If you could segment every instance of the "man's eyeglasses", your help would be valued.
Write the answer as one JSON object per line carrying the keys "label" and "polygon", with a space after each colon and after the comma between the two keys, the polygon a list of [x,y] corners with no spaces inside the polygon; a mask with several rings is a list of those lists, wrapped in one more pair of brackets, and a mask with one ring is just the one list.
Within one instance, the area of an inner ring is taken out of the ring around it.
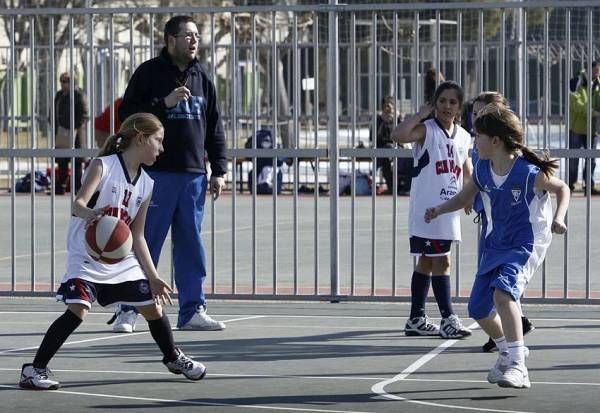
{"label": "man's eyeglasses", "polygon": [[60,79],[60,83],[65,84],[66,84],[70,83],[70,79]]}
{"label": "man's eyeglasses", "polygon": [[193,39],[192,38],[197,41],[199,41],[200,37],[200,34],[196,32],[185,32],[187,33],[182,33],[174,35],[172,36],[177,38],[179,37],[183,37],[187,40],[189,41]]}

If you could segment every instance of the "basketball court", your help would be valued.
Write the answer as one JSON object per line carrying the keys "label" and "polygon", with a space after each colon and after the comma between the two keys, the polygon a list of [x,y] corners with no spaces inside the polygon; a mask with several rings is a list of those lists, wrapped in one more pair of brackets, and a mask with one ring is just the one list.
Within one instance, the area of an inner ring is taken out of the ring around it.
{"label": "basketball court", "polygon": [[[292,412],[428,412],[441,411],[532,412],[596,411],[600,385],[597,356],[600,346],[600,319],[594,306],[528,305],[524,309],[537,328],[525,338],[532,353],[527,362],[533,387],[527,390],[504,389],[486,382],[486,373],[496,360],[496,354],[482,353],[481,348],[487,337],[477,329],[472,338],[464,340],[405,337],[403,333],[407,304],[260,302],[212,302],[210,309],[216,319],[227,322],[227,329],[220,332],[175,331],[175,341],[189,355],[206,364],[208,373],[204,380],[193,382],[169,373],[160,362],[161,356],[142,319],[134,334],[114,334],[106,324],[110,312],[97,306],[49,365],[63,386],[57,391],[40,392],[21,390],[17,385],[21,363],[30,362],[49,324],[64,311],[64,306],[48,298],[23,298],[1,297],[0,313],[4,321],[0,337],[0,387],[4,410],[58,412],[72,409],[96,411],[167,411],[246,412],[261,411]],[[167,309],[173,323],[176,317],[175,306]],[[460,304],[455,307],[461,316],[465,316],[465,306]],[[435,303],[428,303],[430,312],[436,315]]]}

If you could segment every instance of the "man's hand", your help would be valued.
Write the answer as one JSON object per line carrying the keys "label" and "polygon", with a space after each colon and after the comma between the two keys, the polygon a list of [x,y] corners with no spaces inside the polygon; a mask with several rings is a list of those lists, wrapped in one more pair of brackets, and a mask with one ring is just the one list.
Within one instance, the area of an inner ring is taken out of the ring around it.
{"label": "man's hand", "polygon": [[225,182],[224,177],[216,176],[211,176],[209,185],[210,187],[210,192],[214,200],[218,199],[225,185]]}
{"label": "man's hand", "polygon": [[183,100],[187,100],[191,95],[190,90],[184,86],[176,88],[168,95],[164,99],[165,107],[170,108],[175,107],[179,102]]}

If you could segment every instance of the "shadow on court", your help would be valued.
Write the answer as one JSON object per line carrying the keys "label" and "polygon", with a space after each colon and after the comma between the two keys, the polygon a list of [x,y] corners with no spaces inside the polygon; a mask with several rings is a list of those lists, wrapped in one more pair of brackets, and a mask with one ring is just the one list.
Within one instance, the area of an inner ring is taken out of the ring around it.
{"label": "shadow on court", "polygon": [[[498,355],[481,352],[481,345],[487,340],[482,331],[476,329],[471,339],[449,342],[443,339],[405,337],[402,330],[408,310],[408,304],[211,302],[211,315],[227,323],[227,329],[219,332],[174,331],[176,343],[189,355],[206,364],[209,373],[203,381],[193,382],[169,373],[161,362],[162,355],[152,340],[145,322],[140,318],[136,334],[114,334],[105,323],[112,310],[96,307],[49,364],[62,386],[59,391],[39,392],[21,390],[16,385],[22,363],[31,361],[46,329],[66,308],[45,298],[0,298],[0,388],[4,411],[80,412],[88,409],[92,411],[169,411],[242,412],[266,411],[297,412],[425,412],[465,410],[521,412],[597,411],[597,392],[600,388],[598,355],[600,344],[600,319],[594,306],[526,306],[526,313],[533,321],[537,329],[525,339],[532,353],[527,361],[532,383],[530,390],[503,389],[486,382],[486,374]],[[175,306],[166,309],[172,321],[176,319]],[[459,315],[465,315],[465,305],[456,305]],[[429,306],[431,316],[436,314],[434,306]]]}

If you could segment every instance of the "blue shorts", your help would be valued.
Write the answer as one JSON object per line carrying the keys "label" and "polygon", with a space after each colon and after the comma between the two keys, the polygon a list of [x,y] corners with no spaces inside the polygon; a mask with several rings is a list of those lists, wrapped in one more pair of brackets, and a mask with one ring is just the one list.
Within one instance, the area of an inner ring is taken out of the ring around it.
{"label": "blue shorts", "polygon": [[97,300],[100,305],[104,307],[112,304],[125,304],[135,306],[144,306],[156,303],[153,298],[149,283],[147,279],[143,279],[115,284],[96,283],[78,278],[73,278],[61,284],[57,292],[56,297],[57,301],[62,301],[66,304],[81,304],[85,306],[89,309],[92,303]]}
{"label": "blue shorts", "polygon": [[486,273],[478,273],[475,278],[469,300],[468,307],[469,316],[476,320],[485,318],[495,311],[494,296],[495,288],[503,291],[510,295],[515,301],[519,301],[525,289],[526,282],[520,266],[509,264],[504,264]]}
{"label": "blue shorts", "polygon": [[452,240],[443,240],[423,238],[416,236],[411,236],[409,240],[410,246],[410,254],[420,256],[442,256],[449,255],[452,243]]}

